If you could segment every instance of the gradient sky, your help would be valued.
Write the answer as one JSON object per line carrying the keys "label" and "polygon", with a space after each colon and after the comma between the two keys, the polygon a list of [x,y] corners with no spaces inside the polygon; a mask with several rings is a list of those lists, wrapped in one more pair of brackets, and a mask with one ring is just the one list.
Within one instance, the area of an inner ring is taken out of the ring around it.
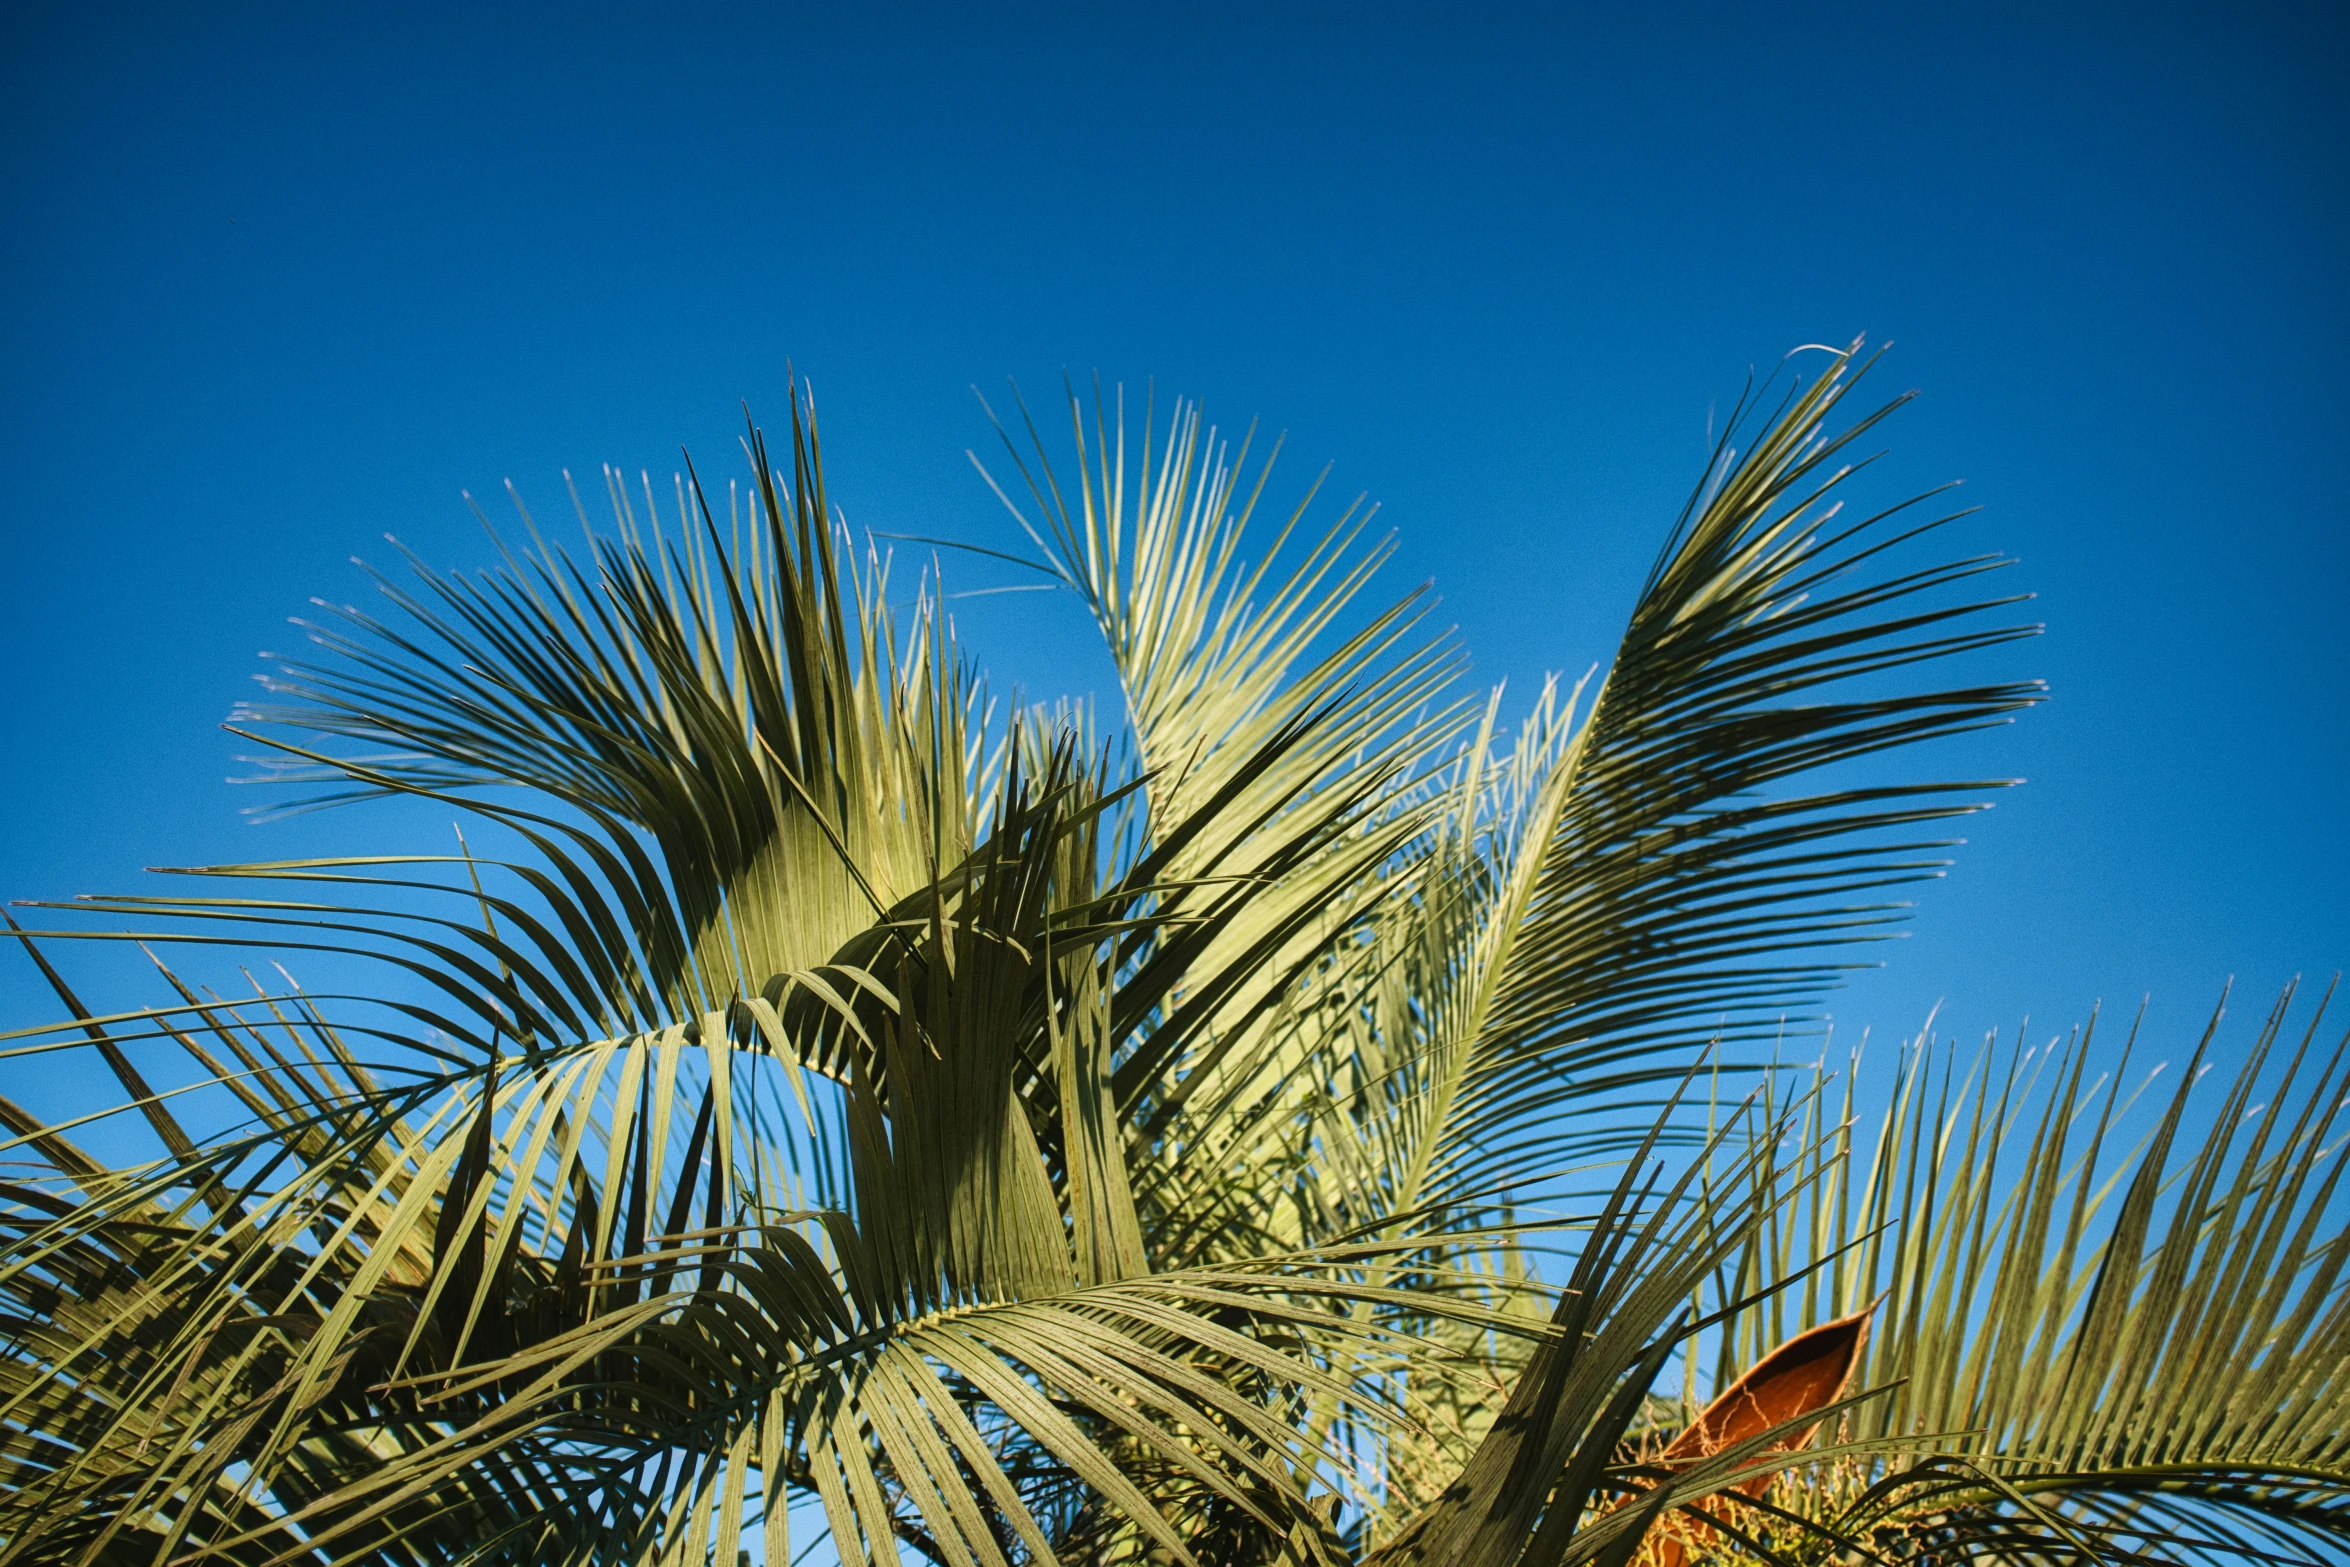
{"label": "gradient sky", "polygon": [[[1063,370],[1204,397],[1212,418],[1287,429],[1293,485],[1331,460],[1337,491],[1369,491],[1401,536],[1395,586],[1433,577],[1484,678],[1528,682],[1602,658],[1703,453],[1709,412],[1797,342],[1892,339],[1882,389],[1925,393],[1890,425],[1885,496],[1961,476],[1983,510],[1963,542],[2013,553],[2049,634],[1994,658],[1987,673],[2046,676],[2053,700],[2012,729],[1944,752],[1948,772],[2031,779],[1976,823],[1953,876],[1923,892],[1914,934],[1834,1002],[1840,1030],[1908,1031],[1939,998],[1960,1033],[2154,999],[2167,1036],[2189,1031],[2232,973],[2251,1002],[2349,961],[2343,434],[2350,405],[2350,32],[2339,7],[1625,7],[1581,16],[1492,8],[1003,7],[833,15],[691,6],[437,14],[417,7],[60,7],[19,3],[0,18],[0,311],[7,347],[0,397],[0,630],[12,716],[0,786],[0,896],[132,890],[142,865],[279,857],[354,841],[349,816],[249,827],[221,719],[309,595],[352,598],[389,531],[443,565],[490,561],[458,491],[560,502],[562,467],[734,470],[738,398],[780,421],[787,359],[816,382],[837,496],[853,525],[1008,543],[1016,536],[962,454],[992,438],[968,387],[1054,389]],[[1101,680],[1072,601],[1030,594],[963,601],[958,622],[982,660],[1037,693]],[[0,1016],[21,1023],[54,1011],[17,959],[0,964]],[[981,562],[953,561],[956,587],[1012,580]]]}

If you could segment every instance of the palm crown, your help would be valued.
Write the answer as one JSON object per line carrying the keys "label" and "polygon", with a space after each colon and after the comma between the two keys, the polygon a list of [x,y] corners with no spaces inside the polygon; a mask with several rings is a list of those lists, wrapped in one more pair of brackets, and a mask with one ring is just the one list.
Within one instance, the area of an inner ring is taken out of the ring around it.
{"label": "palm crown", "polygon": [[1847,352],[1731,420],[1598,679],[1542,690],[1512,734],[1413,596],[1381,602],[1363,513],[1267,515],[1270,464],[1221,446],[1188,404],[1129,427],[1116,398],[1069,399],[1073,451],[1026,434],[992,476],[1049,575],[1093,615],[1123,684],[1123,724],[1074,708],[996,715],[930,590],[893,614],[885,556],[847,551],[802,407],[781,464],[752,432],[748,488],[610,489],[615,524],[575,555],[529,538],[496,572],[380,579],[388,617],[341,611],[244,718],[306,804],[414,795],[460,810],[485,850],[212,867],[199,894],[94,899],[146,940],[369,954],[394,978],[373,995],[212,995],[166,969],[168,1005],[94,1016],[26,936],[74,1021],[12,1036],[14,1060],[95,1050],[160,1148],[112,1165],[8,1099],[5,1559],[86,1562],[790,1562],[790,1502],[813,1498],[843,1562],[1670,1563],[1709,1553],[1820,1560],[2320,1559],[2350,1539],[2350,1310],[2334,1184],[2345,1063],[2274,1011],[2232,1082],[2137,1096],[2145,1072],[2090,1039],[1959,1062],[1920,1045],[1875,1087],[1772,1066],[1771,1041],[1940,862],[1948,826],[1992,785],[1885,778],[1869,757],[2006,719],[2036,687],[1932,684],[1941,662],[2025,635],[1976,584],[1999,559],[1935,560],[1928,503],[1847,517],[1852,443],[1890,411],[1842,412],[1865,366]]}

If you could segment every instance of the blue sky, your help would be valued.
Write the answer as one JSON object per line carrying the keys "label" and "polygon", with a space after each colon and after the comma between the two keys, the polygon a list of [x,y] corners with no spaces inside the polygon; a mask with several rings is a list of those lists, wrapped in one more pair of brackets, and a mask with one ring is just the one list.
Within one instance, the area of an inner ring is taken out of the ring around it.
{"label": "blue sky", "polygon": [[[561,500],[559,469],[733,467],[738,398],[780,420],[787,359],[816,382],[837,494],[853,525],[1008,543],[1011,528],[962,455],[990,438],[969,385],[1053,390],[1063,370],[1204,397],[1212,417],[1287,429],[1290,477],[1372,494],[1401,537],[1395,584],[1433,577],[1484,678],[1529,682],[1603,657],[1657,541],[1702,462],[1708,411],[1797,342],[1892,339],[1883,388],[1926,394],[1892,423],[1884,495],[1965,477],[1970,545],[2013,552],[2050,632],[1992,667],[2051,681],[2046,707],[1939,762],[1953,773],[2031,778],[1986,817],[1889,962],[1835,1000],[1840,1029],[1905,1032],[1941,997],[1960,1033],[2154,999],[2175,1038],[2236,974],[2253,1000],[2349,961],[2344,490],[2350,32],[2339,9],[2099,7],[1351,8],[1023,7],[832,12],[717,8],[148,8],[21,5],[0,24],[0,312],[8,348],[0,388],[0,624],[13,722],[0,788],[0,896],[131,890],[140,866],[284,856],[353,841],[348,816],[249,827],[222,718],[310,594],[351,598],[389,531],[440,564],[488,563],[458,491]],[[965,601],[961,629],[984,661],[1037,693],[1100,681],[1072,604],[1030,594]],[[23,1022],[52,1010],[19,963],[0,964],[0,1014]],[[959,587],[1010,580],[957,562]]]}

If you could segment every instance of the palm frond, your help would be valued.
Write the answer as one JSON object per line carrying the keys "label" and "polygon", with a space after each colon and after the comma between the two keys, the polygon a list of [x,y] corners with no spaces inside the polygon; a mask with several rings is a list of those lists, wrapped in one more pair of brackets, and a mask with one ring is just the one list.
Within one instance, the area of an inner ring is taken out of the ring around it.
{"label": "palm frond", "polygon": [[[1946,1050],[1913,1049],[1870,1141],[1852,1124],[1826,1128],[1793,1170],[1801,1194],[1717,1286],[1725,1294],[1821,1260],[1809,1283],[1753,1310],[1722,1343],[1726,1364],[1796,1317],[1880,1306],[1861,1378],[1891,1391],[1849,1420],[1854,1434],[1910,1443],[1908,1455],[1849,1485],[1853,1526],[2011,1560],[2330,1560],[2350,1542],[2350,1440],[2343,1428],[2350,1308],[2342,1284],[2350,1237],[2341,1212],[2342,1113],[2350,1098],[2350,1039],[2322,1048],[2323,1001],[2287,1049],[2291,990],[2271,1009],[2233,1073],[2211,1072],[2218,1014],[2189,1051],[2149,1072],[2136,1028],[2118,1052],[2099,1047],[2095,1024],[2041,1047],[1984,1053],[1960,1073]],[[2156,1074],[2176,1080],[2167,1096],[2149,1097]]]}
{"label": "palm frond", "polygon": [[[838,953],[932,879],[936,855],[969,852],[987,808],[983,696],[926,592],[906,633],[888,610],[886,564],[872,554],[852,573],[828,507],[816,427],[795,396],[790,476],[772,466],[761,433],[749,431],[750,494],[729,493],[724,535],[697,480],[680,479],[668,521],[647,481],[641,518],[621,476],[606,472],[617,536],[590,536],[584,565],[546,544],[525,511],[531,549],[472,579],[416,566],[417,587],[377,577],[395,621],[344,608],[311,629],[323,657],[286,661],[248,722],[382,748],[329,755],[278,738],[287,776],[330,784],[310,805],[404,791],[459,803],[523,839],[535,863],[499,865],[523,880],[530,901],[493,900],[509,940],[452,918],[431,967],[471,963],[464,978],[478,989],[485,967],[508,976],[511,1038],[654,1026],[755,994],[775,1006],[846,994],[860,976],[827,971]],[[332,861],[215,871],[315,881],[362,873],[366,861]],[[838,1076],[846,1043],[829,1036],[810,1064]],[[483,787],[518,786],[536,798],[531,809],[505,805]],[[261,908],[317,923],[333,906]],[[478,887],[456,883],[457,895],[479,905]]]}
{"label": "palm frond", "polygon": [[1786,394],[1742,448],[1754,397],[1725,424],[1715,459],[1659,557],[1579,728],[1538,714],[1539,781],[1520,785],[1528,814],[1473,921],[1476,944],[1430,998],[1453,1070],[1433,1081],[1408,1189],[1416,1198],[1538,1176],[1587,1135],[1575,1111],[1675,1074],[1689,1045],[1775,1038],[1804,1001],[1839,975],[1833,948],[1874,937],[1902,912],[1889,889],[1936,874],[1948,845],[1933,825],[1976,809],[1985,783],[1848,780],[1827,788],[1808,781],[1879,753],[1997,723],[2038,698],[2036,683],[1919,688],[1910,671],[2031,634],[2033,627],[1979,623],[2008,600],[1951,596],[2005,561],[1988,555],[1920,565],[1907,558],[1915,542],[1952,518],[1910,519],[1930,495],[1852,522],[1841,518],[1841,490],[1864,464],[1846,453],[1904,398],[1837,426],[1842,403],[1868,368],[1848,351]]}

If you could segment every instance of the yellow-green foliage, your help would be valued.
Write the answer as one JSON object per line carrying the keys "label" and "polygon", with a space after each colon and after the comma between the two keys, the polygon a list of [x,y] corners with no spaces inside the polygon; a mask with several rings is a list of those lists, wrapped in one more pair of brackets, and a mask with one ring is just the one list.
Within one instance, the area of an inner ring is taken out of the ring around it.
{"label": "yellow-green foliage", "polygon": [[[1707,1391],[1795,1328],[1879,1301],[1867,1367],[1820,1446],[1787,1455],[1745,1550],[1809,1559],[2055,1560],[2338,1551],[2350,1537],[2336,1055],[2272,1050],[2279,1014],[2235,1085],[2132,1107],[2133,1067],[2089,1047],[1960,1067],[1920,1048],[1882,1081],[1780,1072],[1767,1052],[1856,942],[1880,934],[1985,788],[1904,773],[1913,747],[2007,719],[2037,688],[1940,670],[2024,634],[1980,588],[1996,557],[1938,558],[1930,508],[1845,513],[1857,439],[1890,410],[1844,415],[1864,364],[1833,354],[1813,378],[1759,389],[1727,428],[1602,671],[1533,696],[1513,733],[1416,593],[1381,601],[1366,511],[1270,513],[1270,465],[1227,450],[1187,404],[1162,413],[1070,397],[1073,446],[1012,440],[994,478],[1034,550],[1020,557],[1099,625],[1125,709],[996,712],[924,579],[895,613],[886,553],[838,524],[803,410],[780,463],[753,430],[748,485],[609,486],[614,521],[568,552],[531,523],[495,571],[382,576],[380,606],[331,614],[238,728],[272,751],[297,804],[422,798],[468,823],[450,855],[371,854],[362,813],[349,857],[207,868],[169,894],[81,902],[83,920],[176,948],[158,1005],[87,1006],[52,973],[68,1021],[7,1036],[0,1561],[719,1564],[794,1561],[789,1504],[818,1512],[843,1562],[1624,1564],[1651,1527],[1771,1451],[1760,1439],[1681,1467],[1643,1464]],[[34,1103],[60,1055],[107,1069],[149,1154],[102,1161]],[[383,977],[355,994],[211,993],[195,977],[221,944]]]}

